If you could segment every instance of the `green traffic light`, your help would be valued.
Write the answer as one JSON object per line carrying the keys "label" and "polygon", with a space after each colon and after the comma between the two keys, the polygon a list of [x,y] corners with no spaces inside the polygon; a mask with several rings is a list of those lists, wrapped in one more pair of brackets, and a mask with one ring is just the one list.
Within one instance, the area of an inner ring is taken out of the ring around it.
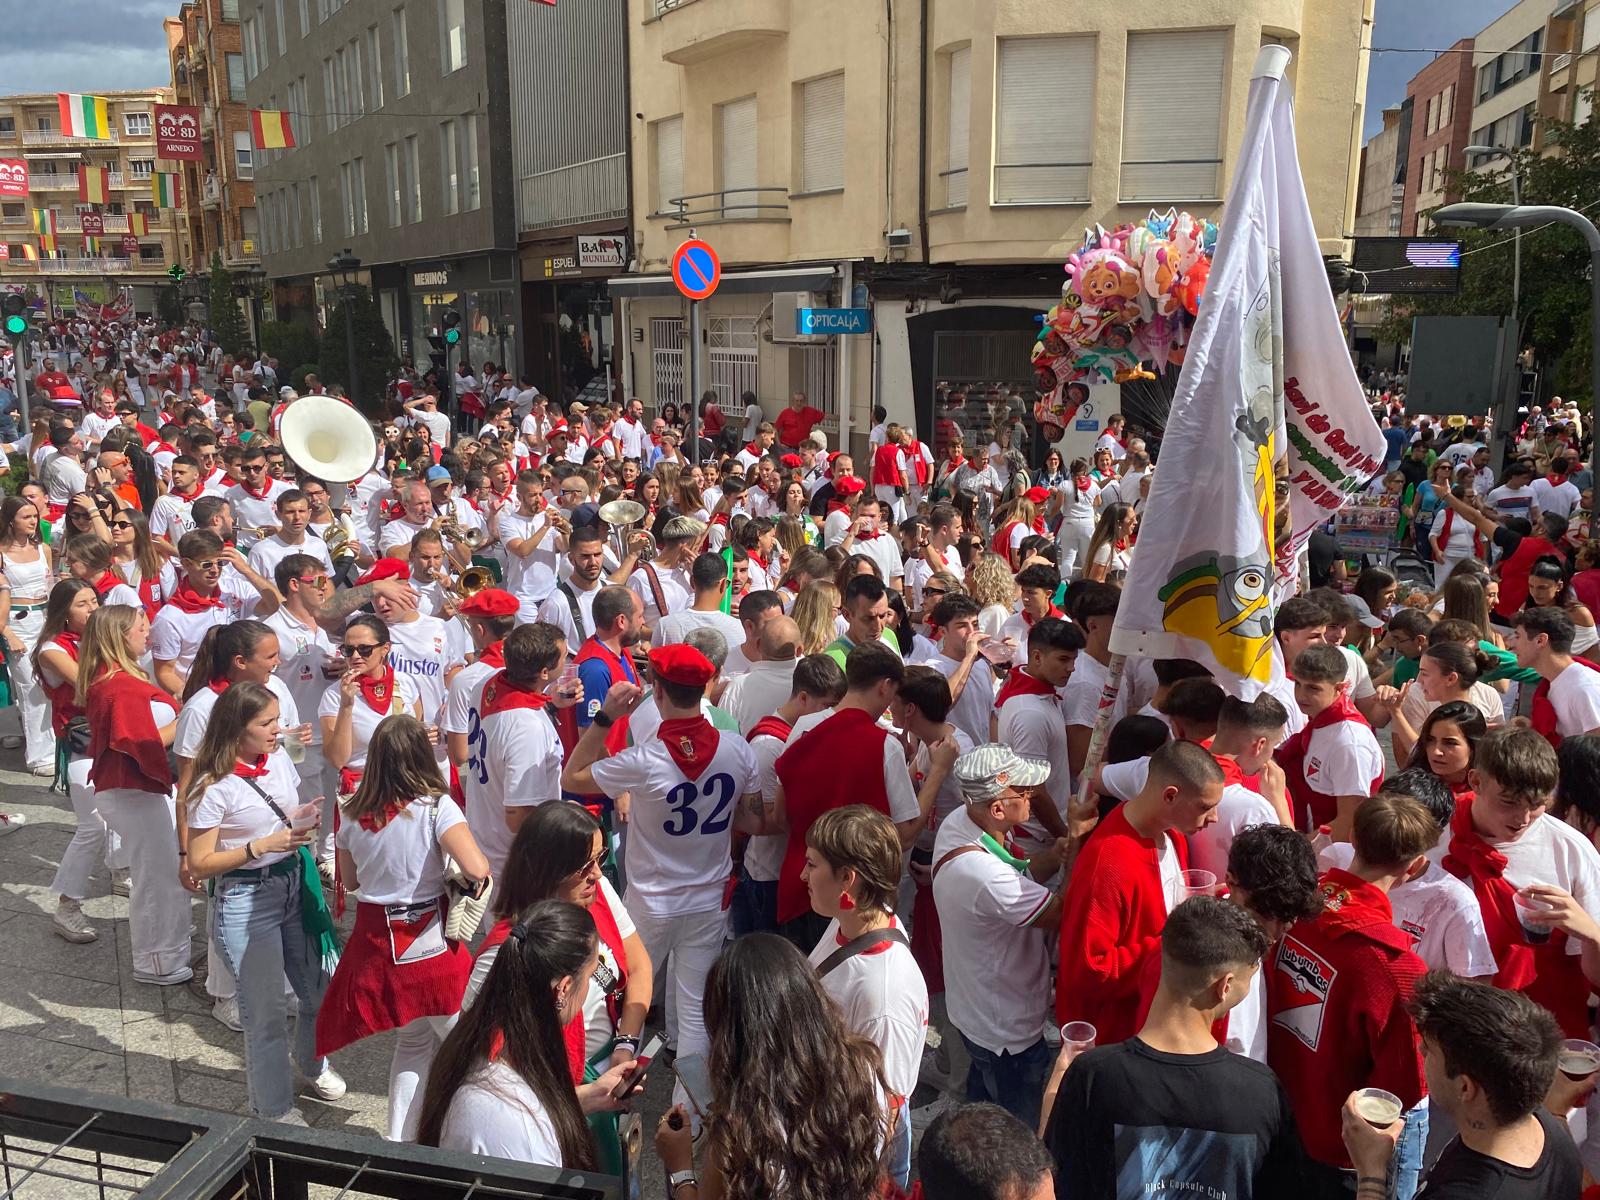
{"label": "green traffic light", "polygon": [[24,336],[28,330],[28,321],[26,317],[19,315],[12,315],[5,318],[5,332],[11,336]]}
{"label": "green traffic light", "polygon": [[461,336],[460,330],[455,328],[450,328],[444,334],[444,340],[449,345],[455,345],[459,343]]}

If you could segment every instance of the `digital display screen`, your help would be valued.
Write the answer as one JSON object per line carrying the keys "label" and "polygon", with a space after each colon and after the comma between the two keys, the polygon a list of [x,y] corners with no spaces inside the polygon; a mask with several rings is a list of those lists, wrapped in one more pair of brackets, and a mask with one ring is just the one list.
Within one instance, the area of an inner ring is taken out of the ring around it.
{"label": "digital display screen", "polygon": [[1356,237],[1354,243],[1351,267],[1366,275],[1366,294],[1441,295],[1455,294],[1460,288],[1461,242],[1428,238],[1381,237]]}

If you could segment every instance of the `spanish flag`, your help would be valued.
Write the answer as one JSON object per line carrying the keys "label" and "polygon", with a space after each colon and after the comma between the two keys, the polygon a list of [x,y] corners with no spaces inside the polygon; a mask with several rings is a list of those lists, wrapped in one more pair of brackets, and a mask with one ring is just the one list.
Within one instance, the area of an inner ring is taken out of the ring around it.
{"label": "spanish flag", "polygon": [[259,149],[295,148],[295,142],[288,112],[269,110],[251,110],[251,124],[254,146]]}
{"label": "spanish flag", "polygon": [[30,243],[22,243],[23,257],[25,261],[36,262],[39,260],[39,254],[37,249]]}
{"label": "spanish flag", "polygon": [[173,208],[179,206],[179,175],[175,172],[153,172],[151,178],[153,204],[158,208]]}
{"label": "spanish flag", "polygon": [[148,229],[149,219],[147,214],[136,212],[128,215],[129,233],[138,236],[148,236]]}
{"label": "spanish flag", "polygon": [[53,235],[57,229],[56,212],[52,209],[33,209],[32,214],[32,226],[35,233],[43,235]]}
{"label": "spanish flag", "polygon": [[88,204],[109,204],[109,168],[86,166],[81,167],[79,173],[79,190],[80,202]]}
{"label": "spanish flag", "polygon": [[107,100],[100,96],[65,93],[57,93],[61,133],[76,137],[108,140],[111,136]]}

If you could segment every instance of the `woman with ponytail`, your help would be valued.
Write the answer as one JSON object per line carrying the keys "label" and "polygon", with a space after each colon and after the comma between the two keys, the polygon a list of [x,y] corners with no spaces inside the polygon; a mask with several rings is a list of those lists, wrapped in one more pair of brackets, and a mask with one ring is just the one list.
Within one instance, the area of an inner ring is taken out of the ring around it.
{"label": "woman with ponytail", "polygon": [[103,606],[118,606],[125,605],[143,608],[143,599],[135,589],[116,571],[111,543],[91,533],[76,535],[66,542],[63,552],[63,562],[68,576],[86,581],[94,587]]}
{"label": "woman with ponytail", "polygon": [[1087,566],[1089,544],[1093,537],[1101,487],[1090,474],[1088,462],[1080,457],[1071,461],[1067,481],[1057,486],[1062,498],[1060,506],[1062,521],[1057,536],[1061,553],[1060,570],[1063,579],[1069,579]]}
{"label": "woman with ponytail", "polygon": [[[295,1069],[299,1070],[307,1090],[322,1100],[336,1100],[345,1093],[345,1083],[315,1051],[316,1016],[327,984],[331,926],[307,847],[316,840],[320,803],[303,816],[298,801],[298,772],[279,744],[279,700],[266,686],[244,680],[227,687],[219,699],[194,758],[193,773],[182,796],[188,815],[188,863],[195,879],[216,879],[213,941],[217,955],[237,981],[239,1015],[245,1037],[245,1072],[250,1109],[256,1117],[304,1126],[304,1118],[295,1105]],[[286,976],[300,1004],[291,1062],[284,985]]]}
{"label": "woman with ponytail", "polygon": [[1398,694],[1395,700],[1392,734],[1396,760],[1403,761],[1409,757],[1417,741],[1419,729],[1428,715],[1442,704],[1453,701],[1464,701],[1479,709],[1487,725],[1493,727],[1504,723],[1503,705],[1499,693],[1481,679],[1499,665],[1494,658],[1476,645],[1469,646],[1458,642],[1442,641],[1425,647],[1419,660],[1417,678]]}
{"label": "woman with ponytail", "polygon": [[416,1139],[420,1144],[569,1169],[593,1169],[596,1155],[585,1114],[622,1111],[626,1106],[611,1095],[622,1084],[628,1065],[614,1066],[594,1082],[573,1088],[562,1029],[582,1012],[599,958],[596,926],[587,911],[561,899],[537,902],[510,928],[475,1003],[463,1012],[434,1059],[425,1091]]}
{"label": "woman with ponytail", "polygon": [[55,760],[50,734],[51,706],[37,674],[33,652],[41,639],[41,623],[54,571],[50,549],[41,543],[39,529],[42,511],[26,499],[13,495],[0,504],[0,626],[11,683],[11,703],[19,706],[23,736],[2,739],[7,748],[23,748],[28,769],[36,776],[54,775]]}

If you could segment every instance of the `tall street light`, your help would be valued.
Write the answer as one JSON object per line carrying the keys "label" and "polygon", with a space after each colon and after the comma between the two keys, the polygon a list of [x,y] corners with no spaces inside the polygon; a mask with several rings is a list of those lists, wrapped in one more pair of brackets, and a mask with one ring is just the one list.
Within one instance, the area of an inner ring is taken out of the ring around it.
{"label": "tall street light", "polygon": [[360,384],[353,325],[352,303],[362,260],[352,254],[348,247],[328,261],[328,268],[335,276],[339,289],[344,316],[347,350],[348,394],[351,401],[359,407]]}
{"label": "tall street light", "polygon": [[[1504,157],[1508,162],[1513,205],[1521,205],[1520,182],[1520,167],[1515,149],[1499,145],[1475,145],[1466,146],[1464,154],[1488,157]],[[1514,257],[1513,290],[1511,315],[1514,322],[1519,322],[1520,313],[1521,255],[1521,232],[1519,227],[1514,233]],[[1520,324],[1518,349],[1520,353]]]}
{"label": "tall street light", "polygon": [[1507,205],[1472,203],[1458,203],[1436,210],[1433,219],[1436,225],[1465,227],[1499,231],[1553,223],[1566,225],[1580,231],[1591,254],[1591,385],[1594,402],[1600,404],[1600,230],[1582,213],[1567,207],[1539,205]]}

